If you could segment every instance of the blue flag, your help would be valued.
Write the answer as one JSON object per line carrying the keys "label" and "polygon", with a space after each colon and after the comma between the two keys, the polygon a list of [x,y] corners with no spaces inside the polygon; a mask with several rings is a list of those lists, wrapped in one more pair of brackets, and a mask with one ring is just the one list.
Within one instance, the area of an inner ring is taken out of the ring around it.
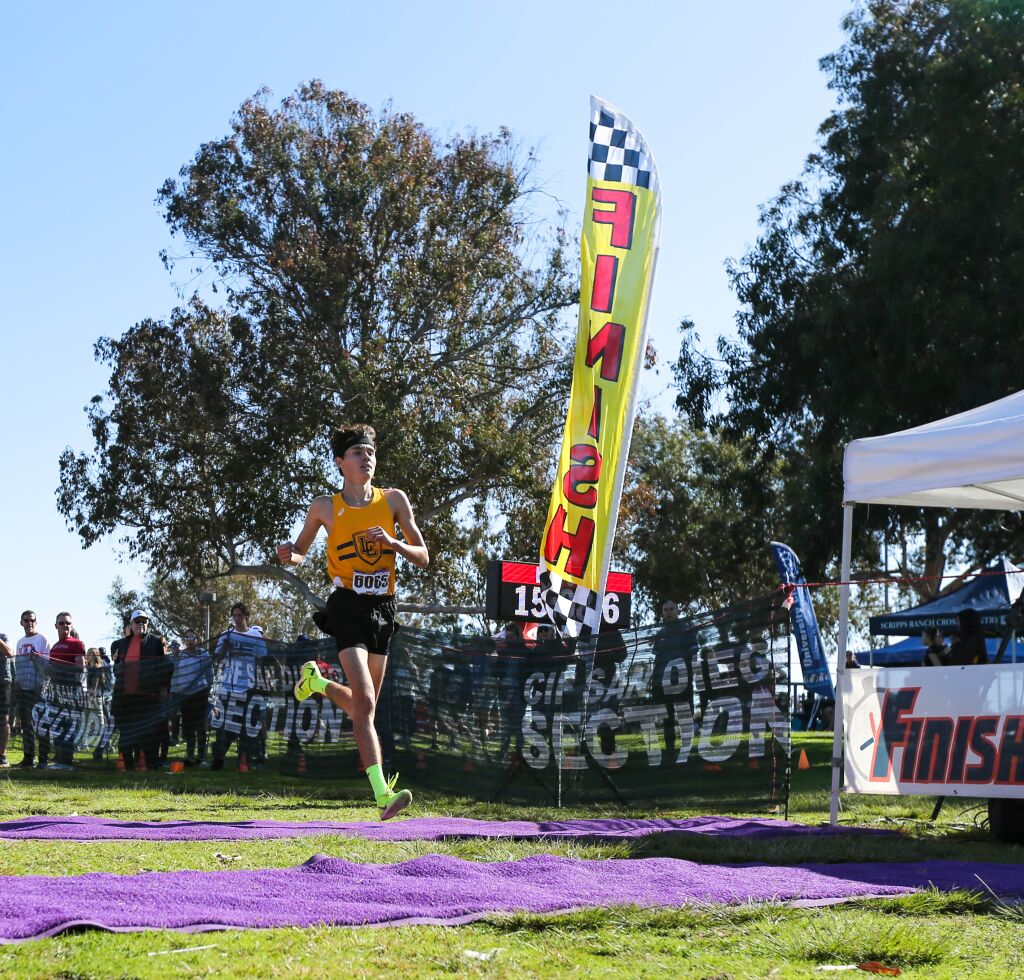
{"label": "blue flag", "polygon": [[[807,588],[793,588],[787,601],[802,667],[805,689],[822,697],[834,699],[835,692],[812,603]],[[790,547],[780,542],[771,542],[770,547],[784,585],[803,586],[805,582],[798,558]]]}

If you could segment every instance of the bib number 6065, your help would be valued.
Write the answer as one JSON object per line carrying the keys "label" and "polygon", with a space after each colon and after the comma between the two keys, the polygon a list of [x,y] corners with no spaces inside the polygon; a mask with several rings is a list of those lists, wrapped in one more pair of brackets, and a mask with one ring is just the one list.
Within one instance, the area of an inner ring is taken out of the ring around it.
{"label": "bib number 6065", "polygon": [[353,591],[362,594],[383,594],[387,592],[390,579],[390,572],[383,572],[371,573],[353,572]]}

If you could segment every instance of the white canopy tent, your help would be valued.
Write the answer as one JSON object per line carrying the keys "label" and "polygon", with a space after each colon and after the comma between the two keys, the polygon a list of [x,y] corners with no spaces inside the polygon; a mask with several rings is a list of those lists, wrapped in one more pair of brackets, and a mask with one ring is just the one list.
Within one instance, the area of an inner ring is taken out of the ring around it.
{"label": "white canopy tent", "polygon": [[[858,503],[892,505],[971,508],[1005,510],[1024,510],[1024,390],[969,411],[897,433],[852,441],[847,445],[844,462],[844,504],[841,582],[850,583],[853,506]],[[842,762],[843,715],[838,688],[835,715],[830,823],[838,821],[840,775]],[[840,608],[838,670],[840,678],[845,670],[849,610],[849,583],[840,587]]]}

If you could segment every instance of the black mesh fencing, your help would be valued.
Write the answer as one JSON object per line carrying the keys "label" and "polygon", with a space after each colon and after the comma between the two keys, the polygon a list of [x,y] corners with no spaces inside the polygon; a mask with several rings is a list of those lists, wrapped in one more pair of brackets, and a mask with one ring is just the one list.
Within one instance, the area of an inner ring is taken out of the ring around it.
{"label": "black mesh fencing", "polygon": [[[787,677],[789,617],[774,595],[663,626],[603,634],[595,643],[557,640],[536,644],[402,628],[393,641],[376,717],[386,768],[401,770],[402,782],[469,798],[533,804],[668,802],[747,809],[785,802],[790,740]],[[326,677],[345,682],[331,640],[287,643],[225,633],[210,655],[203,651],[123,665],[82,668],[41,659],[36,662],[36,682],[14,687],[11,715],[26,755],[48,764],[161,768],[171,764],[270,770],[307,779],[355,775],[359,764],[349,716],[320,695],[299,703],[292,692],[302,663],[315,659]]]}
{"label": "black mesh fencing", "polygon": [[419,783],[470,797],[545,805],[582,802],[684,801],[692,805],[747,807],[783,802],[789,753],[789,722],[785,689],[788,619],[774,596],[665,626],[603,634],[595,643],[555,640],[535,646],[476,637],[445,639],[412,630],[400,632],[390,663],[390,752],[404,773],[411,769]]}

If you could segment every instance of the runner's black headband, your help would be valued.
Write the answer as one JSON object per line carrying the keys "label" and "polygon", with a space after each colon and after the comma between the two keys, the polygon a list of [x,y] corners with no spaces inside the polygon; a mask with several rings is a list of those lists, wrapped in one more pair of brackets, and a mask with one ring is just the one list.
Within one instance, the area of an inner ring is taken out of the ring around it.
{"label": "runner's black headband", "polygon": [[364,445],[376,449],[375,444],[372,438],[365,434],[354,434],[349,436],[337,446],[337,458],[343,457],[349,448],[360,445]]}

